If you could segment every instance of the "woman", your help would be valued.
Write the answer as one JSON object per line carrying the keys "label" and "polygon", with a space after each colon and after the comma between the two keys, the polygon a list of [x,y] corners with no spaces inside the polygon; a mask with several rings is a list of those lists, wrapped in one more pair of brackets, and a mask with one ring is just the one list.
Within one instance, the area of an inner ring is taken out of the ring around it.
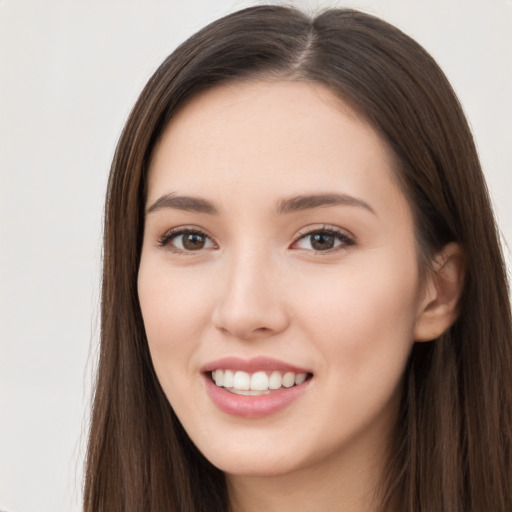
{"label": "woman", "polygon": [[180,46],[153,75],[134,107],[118,145],[111,172],[106,204],[101,351],[88,454],[85,496],[86,511],[237,511],[268,510],[413,511],[506,511],[512,509],[512,452],[511,323],[505,271],[489,200],[469,128],[450,85],[430,56],[414,41],[380,19],[350,10],[329,10],[312,19],[293,8],[262,6],[240,11],[211,24]]}

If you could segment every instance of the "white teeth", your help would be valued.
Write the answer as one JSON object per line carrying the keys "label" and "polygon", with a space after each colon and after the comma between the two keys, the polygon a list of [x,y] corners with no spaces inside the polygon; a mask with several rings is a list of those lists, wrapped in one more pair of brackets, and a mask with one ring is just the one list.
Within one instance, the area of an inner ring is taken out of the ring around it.
{"label": "white teeth", "polygon": [[[305,373],[300,373],[295,376],[295,384],[298,385],[302,384],[306,379],[307,378],[307,374]],[[225,377],[223,378],[225,379]],[[225,380],[223,381],[225,382]]]}
{"label": "white teeth", "polygon": [[252,374],[243,371],[223,370],[218,369],[211,372],[212,379],[217,386],[227,388],[234,393],[248,395],[259,395],[268,393],[272,390],[276,390],[282,387],[289,388],[293,386],[302,384],[307,378],[307,373],[301,373],[287,372],[283,374],[278,371],[274,371],[269,375],[264,371],[259,371]]}
{"label": "white teeth", "polygon": [[269,386],[269,379],[266,373],[261,371],[255,373],[251,376],[250,385],[250,389],[260,391],[267,390]]}
{"label": "white teeth", "polygon": [[286,372],[288,373],[285,373],[282,379],[282,385],[287,388],[292,387],[295,383],[295,374],[291,372]]}
{"label": "white teeth", "polygon": [[224,373],[222,386],[227,387],[233,387],[234,385],[234,372],[230,370],[225,370]]}
{"label": "white teeth", "polygon": [[249,390],[250,388],[250,377],[248,373],[241,371],[237,371],[234,375],[233,388],[235,388],[241,390]]}
{"label": "white teeth", "polygon": [[281,387],[282,383],[282,377],[280,372],[276,371],[275,371],[270,375],[269,382],[269,389],[278,389]]}
{"label": "white teeth", "polygon": [[231,387],[230,392],[236,394],[250,396],[260,396],[262,395],[271,393],[271,391],[267,389],[267,390],[262,391],[252,390],[239,390]]}

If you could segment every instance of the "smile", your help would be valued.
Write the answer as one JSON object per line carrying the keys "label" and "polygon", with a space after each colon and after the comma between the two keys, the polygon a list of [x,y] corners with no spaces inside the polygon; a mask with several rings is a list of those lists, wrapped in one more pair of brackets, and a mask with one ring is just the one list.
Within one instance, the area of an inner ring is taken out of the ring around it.
{"label": "smile", "polygon": [[252,374],[245,371],[226,369],[218,369],[211,372],[211,377],[216,386],[224,388],[229,392],[241,395],[254,396],[259,396],[265,394],[269,394],[283,388],[290,388],[296,385],[302,384],[308,377],[308,373],[302,373],[274,371],[258,371]]}
{"label": "smile", "polygon": [[298,367],[272,358],[258,357],[248,360],[235,357],[227,357],[210,363],[204,366],[201,372],[203,376],[207,394],[216,407],[228,415],[251,419],[261,418],[279,413],[301,397],[311,386],[314,374],[307,369]]}

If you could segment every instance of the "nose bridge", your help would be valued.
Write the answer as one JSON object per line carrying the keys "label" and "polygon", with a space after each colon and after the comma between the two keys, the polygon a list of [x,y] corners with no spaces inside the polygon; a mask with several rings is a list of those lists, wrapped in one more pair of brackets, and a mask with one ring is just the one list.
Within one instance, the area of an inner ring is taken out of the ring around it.
{"label": "nose bridge", "polygon": [[221,287],[221,294],[215,309],[214,318],[214,323],[218,328],[239,338],[247,339],[275,334],[285,329],[288,323],[283,298],[283,291],[279,285],[279,271],[276,258],[265,244],[239,243],[236,248],[232,249],[226,257],[224,273],[224,281]]}

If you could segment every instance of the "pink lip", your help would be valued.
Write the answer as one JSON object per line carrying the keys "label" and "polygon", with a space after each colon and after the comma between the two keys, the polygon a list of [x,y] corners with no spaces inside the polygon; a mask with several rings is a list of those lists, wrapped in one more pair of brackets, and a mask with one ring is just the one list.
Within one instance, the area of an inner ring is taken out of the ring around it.
{"label": "pink lip", "polygon": [[253,396],[238,395],[230,392],[223,388],[216,386],[209,376],[205,374],[204,377],[207,392],[214,404],[222,411],[230,415],[252,419],[265,417],[278,412],[286,407],[303,393],[307,388],[311,381],[310,379],[301,384],[288,388],[282,388],[267,395]]}
{"label": "pink lip", "polygon": [[247,360],[236,357],[227,357],[208,363],[202,368],[202,372],[210,372],[219,369],[227,369],[243,371],[250,373],[253,373],[259,371],[275,371],[301,373],[311,373],[306,369],[302,368],[271,358],[261,356]]}
{"label": "pink lip", "polygon": [[228,357],[206,364],[202,370],[207,393],[214,404],[222,411],[229,415],[253,419],[265,417],[281,411],[304,393],[311,383],[311,378],[301,384],[288,388],[282,388],[266,395],[254,396],[238,395],[214,384],[209,373],[217,369],[227,369],[244,371],[251,373],[258,371],[270,371],[275,370],[283,372],[310,373],[305,369],[270,358],[259,357],[248,360],[232,357]]}

